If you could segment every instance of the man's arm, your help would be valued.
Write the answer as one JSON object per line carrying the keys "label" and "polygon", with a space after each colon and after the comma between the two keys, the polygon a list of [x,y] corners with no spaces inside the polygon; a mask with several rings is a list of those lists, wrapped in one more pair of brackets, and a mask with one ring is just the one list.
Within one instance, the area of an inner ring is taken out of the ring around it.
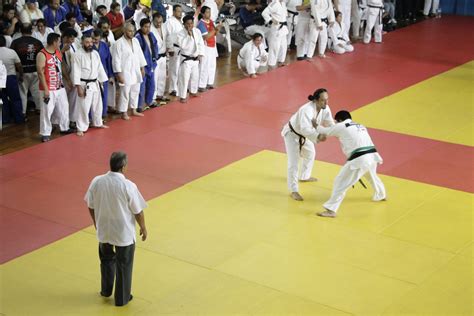
{"label": "man's arm", "polygon": [[94,224],[95,229],[97,229],[95,217],[95,213],[94,209],[90,208],[89,207],[89,212]]}
{"label": "man's arm", "polygon": [[145,241],[147,237],[147,231],[145,223],[145,220],[144,211],[142,211],[139,213],[134,215],[137,222],[140,228],[140,236],[142,236],[142,241]]}
{"label": "man's arm", "polygon": [[44,71],[46,59],[45,55],[42,53],[38,53],[36,60],[36,66],[38,77],[42,87],[44,88],[44,95],[47,99],[49,96],[49,89],[46,83]]}

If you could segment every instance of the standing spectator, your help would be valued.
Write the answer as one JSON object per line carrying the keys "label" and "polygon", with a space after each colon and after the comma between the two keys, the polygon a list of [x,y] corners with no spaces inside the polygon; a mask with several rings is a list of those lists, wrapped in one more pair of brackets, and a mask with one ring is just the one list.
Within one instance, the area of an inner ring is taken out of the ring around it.
{"label": "standing spectator", "polygon": [[313,17],[314,23],[310,23],[310,27],[312,27],[316,35],[311,37],[308,52],[308,56],[310,59],[313,55],[316,44],[316,39],[318,42],[318,55],[321,59],[326,57],[325,52],[327,46],[328,38],[328,28],[334,24],[335,20],[334,11],[332,3],[330,0],[318,0],[316,3],[311,5],[311,13]]}
{"label": "standing spectator", "polygon": [[20,21],[24,24],[31,24],[35,25],[37,20],[44,18],[43,12],[36,6],[36,0],[27,0],[25,6],[21,12],[20,10]]}
{"label": "standing spectator", "polygon": [[25,122],[25,118],[23,114],[19,88],[19,84],[22,80],[23,75],[21,61],[17,53],[12,49],[6,47],[6,40],[4,36],[0,34],[0,59],[6,67],[7,73],[6,88],[2,92],[1,96],[3,104],[2,120],[4,124],[10,123],[12,119],[16,123],[21,123]]}
{"label": "standing spectator", "polygon": [[273,0],[264,10],[262,13],[263,18],[267,24],[271,24],[270,30],[268,35],[269,47],[268,67],[275,67],[278,62],[278,66],[284,66],[287,52],[287,39],[288,31],[286,19],[287,19],[287,11],[285,2],[281,0]]}
{"label": "standing spectator", "polygon": [[138,111],[141,112],[150,107],[153,102],[153,98],[155,91],[155,86],[154,73],[157,63],[159,49],[158,48],[157,41],[153,33],[150,32],[151,21],[147,18],[145,18],[140,21],[140,28],[135,37],[138,40],[147,64],[144,68],[145,70],[145,75],[140,87],[140,94],[138,104]]}
{"label": "standing spectator", "polygon": [[109,20],[110,24],[110,27],[116,38],[118,38],[122,35],[122,31],[124,22],[124,18],[121,12],[121,8],[119,3],[115,2],[113,2],[110,7],[110,11],[106,14],[106,16]]}
{"label": "standing spectator", "polygon": [[204,42],[204,55],[199,66],[200,70],[199,77],[198,91],[203,93],[207,89],[213,89],[214,85],[216,69],[216,61],[218,54],[216,43],[216,37],[222,26],[221,21],[216,27],[211,19],[211,9],[204,5],[201,9],[201,13],[202,17],[199,21],[197,27],[202,34]]}
{"label": "standing spectator", "polygon": [[363,42],[366,44],[370,43],[372,34],[372,28],[374,31],[374,39],[376,43],[382,43],[382,30],[383,26],[382,22],[383,8],[383,4],[382,0],[368,0],[367,5],[368,3],[368,9],[367,24],[365,29]]}
{"label": "standing spectator", "polygon": [[37,39],[45,46],[47,42],[47,37],[49,34],[55,32],[51,28],[46,26],[46,22],[45,19],[38,19],[36,23],[36,29],[33,33],[33,37]]}
{"label": "standing spectator", "polygon": [[101,289],[100,294],[105,297],[111,297],[115,278],[115,290],[114,297],[116,306],[124,306],[133,298],[131,294],[132,276],[136,236],[135,223],[138,222],[143,242],[147,237],[147,231],[145,223],[144,210],[147,206],[135,183],[125,178],[127,167],[127,155],[122,152],[113,152],[110,159],[110,171],[93,179],[86,194],[85,199],[93,222],[96,229],[99,243],[99,253],[101,272]]}
{"label": "standing spectator", "polygon": [[50,2],[47,7],[43,10],[44,18],[46,21],[46,25],[52,29],[53,29],[58,25],[65,20],[67,12],[64,8],[60,6],[60,4],[59,0],[50,0]]}
{"label": "standing spectator", "polygon": [[163,18],[159,12],[155,12],[153,15],[153,19],[151,27],[151,31],[154,35],[156,39],[159,50],[158,58],[157,62],[157,66],[154,73],[155,75],[155,85],[156,87],[154,97],[155,101],[161,101],[166,102],[171,100],[164,96],[166,83],[167,73],[166,65],[167,63],[167,48],[166,43],[168,35],[166,29],[163,24]]}
{"label": "standing spectator", "polygon": [[21,33],[22,31],[22,36],[12,42],[11,48],[16,51],[20,58],[23,70],[23,80],[20,85],[20,94],[22,101],[23,114],[26,115],[28,91],[30,91],[34,101],[36,110],[39,112],[41,104],[41,100],[39,96],[39,81],[36,66],[36,59],[37,55],[43,47],[43,44],[38,40],[32,36],[32,24],[22,25]]}
{"label": "standing spectator", "polygon": [[66,0],[62,6],[65,9],[66,13],[72,13],[75,17],[78,23],[81,24],[84,20],[83,16],[82,16],[80,8],[78,4],[78,0]]}

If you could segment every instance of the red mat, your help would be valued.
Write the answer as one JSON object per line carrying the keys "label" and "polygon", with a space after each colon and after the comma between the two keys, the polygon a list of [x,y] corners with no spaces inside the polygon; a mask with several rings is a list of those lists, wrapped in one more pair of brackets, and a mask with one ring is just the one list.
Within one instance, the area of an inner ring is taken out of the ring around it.
{"label": "red mat", "polygon": [[[326,87],[330,92],[330,103],[333,111],[343,108],[352,110],[474,59],[474,34],[465,31],[474,28],[474,18],[462,17],[445,17],[424,22],[387,34],[382,45],[357,45],[354,53],[342,56],[329,55],[327,59],[298,62],[265,74],[258,79],[244,79],[208,92],[186,104],[175,103],[146,113],[145,118],[134,118],[131,122],[113,121],[109,130],[92,130],[83,138],[70,135],[11,154],[0,157],[0,177],[1,185],[0,208],[2,218],[0,236],[1,244],[0,263],[6,262],[91,224],[83,197],[91,178],[108,170],[108,158],[112,151],[122,149],[129,154],[129,177],[138,184],[147,199],[155,197],[262,149],[282,150],[283,143],[279,134],[281,126],[315,88]],[[473,193],[472,181],[457,181],[472,161],[472,148],[405,135],[374,130],[372,134],[385,159],[381,172],[390,175],[448,187]],[[318,159],[341,163],[343,159],[337,142],[329,142],[318,147]]]}

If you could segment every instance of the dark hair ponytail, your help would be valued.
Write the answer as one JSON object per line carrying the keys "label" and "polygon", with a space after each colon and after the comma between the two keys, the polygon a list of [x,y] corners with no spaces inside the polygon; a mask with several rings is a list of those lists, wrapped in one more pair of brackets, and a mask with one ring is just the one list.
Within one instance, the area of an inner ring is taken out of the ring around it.
{"label": "dark hair ponytail", "polygon": [[320,97],[322,93],[328,92],[326,91],[328,90],[324,88],[320,88],[316,90],[313,94],[308,96],[308,100],[312,101],[319,100]]}

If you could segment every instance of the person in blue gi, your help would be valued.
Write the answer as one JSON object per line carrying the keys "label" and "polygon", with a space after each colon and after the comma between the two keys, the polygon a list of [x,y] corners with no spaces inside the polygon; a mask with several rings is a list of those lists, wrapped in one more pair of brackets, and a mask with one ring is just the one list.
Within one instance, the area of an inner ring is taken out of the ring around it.
{"label": "person in blue gi", "polygon": [[141,84],[138,105],[138,111],[141,112],[149,108],[152,103],[155,89],[154,71],[156,67],[159,51],[156,38],[151,31],[151,21],[147,18],[145,18],[140,21],[140,28],[135,37],[137,38],[147,63],[145,67],[145,75]]}
{"label": "person in blue gi", "polygon": [[71,12],[75,15],[77,23],[80,24],[84,21],[84,19],[82,15],[78,4],[78,0],[66,0],[62,6],[65,9],[66,13],[66,14]]}
{"label": "person in blue gi", "polygon": [[108,104],[108,86],[111,82],[113,80],[114,76],[112,65],[112,59],[109,47],[103,40],[102,42],[103,36],[103,32],[99,29],[95,29],[92,33],[93,44],[93,48],[98,52],[103,66],[106,73],[109,79],[109,84],[105,83],[103,86],[102,95],[103,109],[102,116],[105,117],[107,116]]}
{"label": "person in blue gi", "polygon": [[67,12],[66,12],[65,8],[61,7],[60,5],[60,1],[58,0],[50,0],[50,2],[47,7],[43,10],[44,18],[46,22],[46,24],[49,28],[54,29],[54,27],[58,25],[65,20]]}

